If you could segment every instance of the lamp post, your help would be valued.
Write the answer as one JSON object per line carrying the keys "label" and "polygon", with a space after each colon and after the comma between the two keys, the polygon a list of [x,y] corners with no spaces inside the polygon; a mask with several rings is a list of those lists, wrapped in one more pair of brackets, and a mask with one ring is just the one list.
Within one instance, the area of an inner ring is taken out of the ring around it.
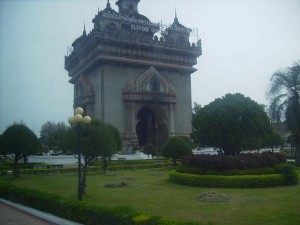
{"label": "lamp post", "polygon": [[68,122],[69,122],[71,126],[75,126],[77,130],[77,143],[78,161],[78,200],[81,201],[82,199],[82,187],[81,168],[81,130],[82,124],[88,124],[91,122],[91,118],[88,116],[82,116],[84,112],[84,111],[81,107],[77,107],[74,112],[74,116],[69,117]]}

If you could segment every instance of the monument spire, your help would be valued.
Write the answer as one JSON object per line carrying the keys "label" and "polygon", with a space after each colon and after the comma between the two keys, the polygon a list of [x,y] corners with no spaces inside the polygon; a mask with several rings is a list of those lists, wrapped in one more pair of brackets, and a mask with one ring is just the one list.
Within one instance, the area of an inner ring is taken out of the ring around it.
{"label": "monument spire", "polygon": [[119,12],[122,14],[137,14],[138,12],[138,5],[140,1],[141,0],[119,0],[115,3],[119,8]]}
{"label": "monument spire", "polygon": [[84,26],[83,35],[87,35],[86,34],[85,21],[84,22]]}
{"label": "monument spire", "polygon": [[111,1],[107,0],[106,8],[111,9],[110,2]]}

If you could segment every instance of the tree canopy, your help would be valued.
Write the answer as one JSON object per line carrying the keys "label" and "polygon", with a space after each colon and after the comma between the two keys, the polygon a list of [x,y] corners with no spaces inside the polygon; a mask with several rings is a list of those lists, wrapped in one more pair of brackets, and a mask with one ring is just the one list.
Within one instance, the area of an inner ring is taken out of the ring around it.
{"label": "tree canopy", "polygon": [[62,148],[65,150],[71,150],[74,154],[78,154],[78,143],[76,138],[80,138],[80,151],[84,161],[83,168],[83,174],[81,182],[82,193],[85,193],[87,174],[87,169],[90,163],[98,157],[102,157],[103,163],[103,170],[106,171],[107,167],[107,162],[110,157],[115,153],[122,148],[122,143],[120,135],[118,130],[114,127],[110,125],[106,124],[102,121],[96,119],[92,119],[91,124],[87,125],[82,124],[76,125],[69,129],[65,135],[62,141]]}
{"label": "tree canopy", "polygon": [[192,150],[189,146],[182,138],[177,136],[173,136],[168,139],[164,145],[162,151],[162,155],[168,157],[170,157],[173,161],[173,163],[174,167],[175,167],[177,159],[178,159],[183,156],[192,154]]}
{"label": "tree canopy", "polygon": [[64,135],[67,131],[68,130],[68,126],[63,122],[54,123],[54,122],[47,121],[45,124],[43,124],[40,130],[40,141],[44,146],[46,149],[59,150],[61,143],[62,139]]}
{"label": "tree canopy", "polygon": [[193,116],[192,122],[193,126],[193,132],[191,136],[194,141],[204,146],[210,146],[218,148],[223,151],[224,154],[229,155],[239,154],[243,150],[259,149],[270,144],[271,137],[274,133],[273,127],[272,127],[268,117],[264,110],[264,107],[244,95],[238,93],[236,94],[226,94],[224,97],[220,98],[201,108],[199,106]]}
{"label": "tree canopy", "polygon": [[155,155],[155,146],[151,143],[147,143],[147,144],[143,146],[143,153],[148,155],[149,158],[149,155]]}
{"label": "tree canopy", "polygon": [[267,92],[270,102],[269,113],[273,121],[276,122],[285,121],[289,129],[293,135],[295,141],[296,153],[296,165],[300,167],[300,61],[294,63],[293,67],[289,67],[284,70],[279,70],[273,73],[270,80],[270,86]]}
{"label": "tree canopy", "polygon": [[15,167],[14,173],[16,177],[18,176],[17,165],[18,161],[23,158],[26,159],[28,155],[36,154],[41,152],[41,145],[37,137],[36,136],[28,127],[21,123],[19,124],[18,125],[17,123],[10,126],[5,130],[1,136],[1,141],[0,141],[2,146],[0,150],[1,150],[1,154],[6,155],[13,155],[13,159],[12,160],[14,161]]}
{"label": "tree canopy", "polygon": [[[110,157],[116,152],[121,149],[122,143],[119,132],[116,128],[101,121],[93,118],[91,124],[87,126],[81,124],[80,127],[81,152],[86,163],[88,163],[96,158],[100,156],[103,157]],[[62,143],[62,148],[65,150],[70,150],[75,153],[77,153],[77,144],[76,140],[78,127],[71,127],[66,134],[63,139]]]}

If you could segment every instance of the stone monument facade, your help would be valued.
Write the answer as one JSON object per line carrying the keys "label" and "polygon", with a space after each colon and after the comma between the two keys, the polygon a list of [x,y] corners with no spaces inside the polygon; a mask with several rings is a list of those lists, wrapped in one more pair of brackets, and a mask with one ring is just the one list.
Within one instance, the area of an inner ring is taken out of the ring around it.
{"label": "stone monument facade", "polygon": [[82,107],[89,116],[97,118],[118,128],[122,137],[125,151],[129,152],[135,146],[143,146],[147,143],[151,143],[157,148],[163,144],[169,136],[189,136],[192,130],[191,121],[192,117],[191,94],[191,74],[197,70],[192,66],[197,63],[197,59],[201,54],[201,40],[191,44],[189,38],[191,30],[180,24],[176,15],[173,24],[165,28],[159,23],[153,23],[146,17],[138,13],[138,5],[141,0],[119,0],[115,3],[119,8],[118,12],[112,9],[108,0],[106,8],[98,12],[92,21],[95,25],[91,32],[87,34],[84,28],[83,34],[72,43],[73,51],[65,57],[65,67],[71,78],[69,82],[74,85],[74,107]]}

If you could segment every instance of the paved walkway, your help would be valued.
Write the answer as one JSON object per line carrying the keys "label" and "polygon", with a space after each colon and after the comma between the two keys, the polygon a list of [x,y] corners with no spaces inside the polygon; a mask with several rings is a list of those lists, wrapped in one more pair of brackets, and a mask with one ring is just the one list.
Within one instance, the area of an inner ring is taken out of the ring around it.
{"label": "paved walkway", "polygon": [[3,225],[79,225],[81,224],[77,223],[61,218],[54,216],[50,214],[46,213],[27,207],[8,201],[0,198],[0,224]]}

